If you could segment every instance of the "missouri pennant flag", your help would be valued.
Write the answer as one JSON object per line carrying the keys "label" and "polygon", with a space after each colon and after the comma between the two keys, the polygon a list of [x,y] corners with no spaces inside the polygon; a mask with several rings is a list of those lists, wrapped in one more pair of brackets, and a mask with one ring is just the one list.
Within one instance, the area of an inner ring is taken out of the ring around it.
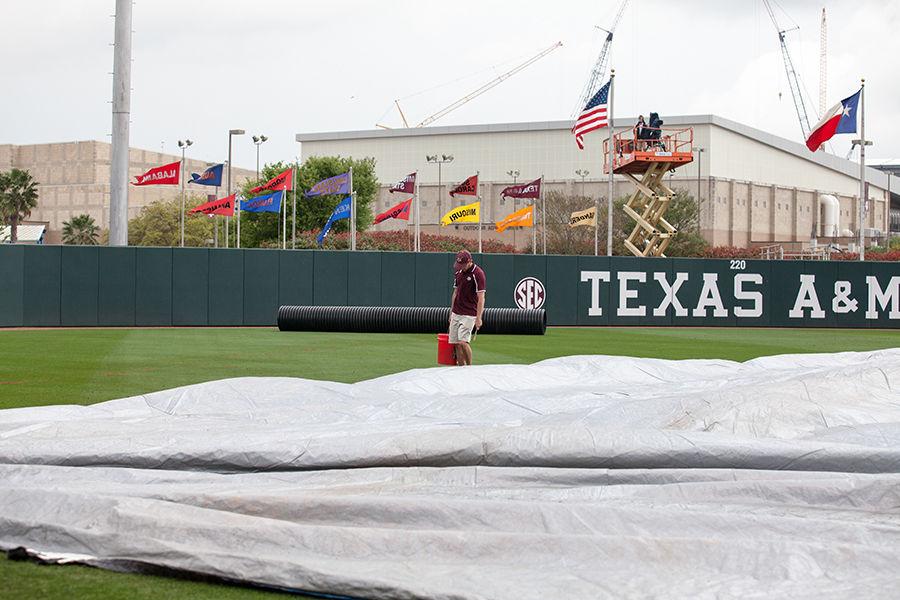
{"label": "missouri pennant flag", "polygon": [[449,192],[451,196],[455,197],[457,195],[477,196],[478,180],[478,174],[471,176],[457,186]]}
{"label": "missouri pennant flag", "polygon": [[137,181],[131,182],[134,186],[155,185],[175,185],[179,184],[180,178],[180,161],[158,167],[152,168],[145,173],[135,177]]}
{"label": "missouri pennant flag", "polygon": [[511,213],[495,225],[498,232],[502,232],[511,227],[529,227],[533,226],[534,216],[534,206],[532,205]]}
{"label": "missouri pennant flag", "polygon": [[596,223],[595,214],[595,208],[592,207],[586,210],[573,212],[570,217],[569,225],[570,227],[585,226],[589,225],[593,227]]}
{"label": "missouri pennant flag", "polygon": [[386,220],[394,218],[396,219],[409,220],[412,198],[408,199],[408,200],[401,202],[393,207],[375,217],[374,224],[378,224]]}
{"label": "missouri pennant flag", "polygon": [[251,189],[248,193],[252,195],[265,191],[291,191],[293,188],[293,168],[289,168],[271,179],[267,182]]}
{"label": "missouri pennant flag", "polygon": [[476,202],[471,204],[461,206],[453,209],[444,214],[441,220],[441,226],[445,226],[458,223],[476,223],[480,222],[480,202]]}

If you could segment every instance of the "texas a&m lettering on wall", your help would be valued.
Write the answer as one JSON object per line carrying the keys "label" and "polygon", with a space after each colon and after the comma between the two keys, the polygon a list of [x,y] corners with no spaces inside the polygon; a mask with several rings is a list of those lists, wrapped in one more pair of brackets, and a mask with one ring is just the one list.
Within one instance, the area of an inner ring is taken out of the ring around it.
{"label": "texas a&m lettering on wall", "polygon": [[[856,274],[851,278],[843,279],[834,276],[837,268],[817,273],[803,272],[803,266],[783,263],[774,263],[769,272],[769,281],[765,273],[748,271],[737,272],[705,271],[699,269],[665,271],[643,270],[580,270],[580,284],[590,287],[589,302],[586,311],[588,317],[605,317],[609,324],[633,324],[624,321],[629,318],[673,317],[673,324],[700,319],[711,325],[717,320],[749,321],[762,319],[773,324],[804,326],[811,325],[848,326],[869,326],[865,321],[900,321],[900,275],[887,274]],[[786,267],[792,267],[790,274],[778,272]]]}

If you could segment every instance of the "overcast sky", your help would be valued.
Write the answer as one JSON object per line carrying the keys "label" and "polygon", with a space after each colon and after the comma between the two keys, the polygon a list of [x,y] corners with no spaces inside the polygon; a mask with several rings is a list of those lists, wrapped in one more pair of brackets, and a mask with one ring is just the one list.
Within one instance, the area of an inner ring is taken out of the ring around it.
{"label": "overcast sky", "polygon": [[[362,0],[255,0],[251,2],[200,0],[137,0],[134,7],[132,124],[131,147],[175,151],[178,138],[195,140],[189,155],[206,161],[226,158],[228,128],[246,128],[248,136],[235,139],[235,165],[253,168],[256,159],[250,135],[261,132],[271,138],[261,149],[262,162],[296,157],[295,132],[372,129],[376,122],[398,127],[401,121],[391,102],[398,97],[409,120],[416,123],[559,40],[565,46],[439,121],[435,125],[555,120],[569,118],[605,36],[593,26],[610,26],[620,0],[497,1]],[[630,117],[653,110],[665,115],[715,114],[802,142],[775,30],[760,0],[632,0],[614,36],[611,64],[617,71],[615,117]],[[114,0],[5,0],[0,35],[4,87],[0,93],[0,143],[21,144],[109,138]],[[822,6],[828,10],[828,107],[858,89],[860,76],[867,80],[866,118],[871,158],[900,157],[900,3],[896,0],[779,0],[775,10],[783,28],[800,26],[786,37],[807,92],[811,125],[819,118],[819,24]],[[845,156],[851,136],[842,136],[833,149]]]}

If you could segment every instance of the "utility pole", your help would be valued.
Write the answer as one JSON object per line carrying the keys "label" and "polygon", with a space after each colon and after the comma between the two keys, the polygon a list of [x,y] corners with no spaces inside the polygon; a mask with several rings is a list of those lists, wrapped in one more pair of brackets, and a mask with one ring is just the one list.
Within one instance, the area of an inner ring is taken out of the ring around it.
{"label": "utility pole", "polygon": [[110,179],[109,246],[126,246],[128,242],[128,196],[131,75],[132,41],[132,0],[116,0],[113,78],[111,158],[110,171]]}

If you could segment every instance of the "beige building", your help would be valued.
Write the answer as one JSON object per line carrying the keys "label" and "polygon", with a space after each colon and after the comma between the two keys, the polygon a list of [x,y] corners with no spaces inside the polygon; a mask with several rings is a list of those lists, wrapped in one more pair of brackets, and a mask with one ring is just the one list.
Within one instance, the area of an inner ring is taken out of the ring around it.
{"label": "beige building", "polygon": [[[825,210],[836,216],[837,243],[850,244],[852,238],[840,234],[858,231],[859,164],[822,152],[810,153],[804,145],[716,116],[663,117],[667,128],[692,128],[696,160],[665,177],[671,187],[684,189],[701,200],[701,232],[712,245],[748,246],[752,244],[785,243],[809,244],[815,226],[817,235],[823,237]],[[388,184],[418,170],[424,231],[438,231],[439,214],[466,201],[452,200],[448,194],[450,186],[479,171],[485,223],[493,223],[525,204],[501,199],[499,192],[513,181],[508,172],[517,170],[519,184],[544,176],[547,189],[607,199],[607,182],[603,172],[603,131],[587,134],[585,151],[579,151],[570,132],[571,121],[544,122],[297,134],[302,157],[333,155],[376,158],[376,173],[383,186],[375,209],[380,212],[403,198],[387,193]],[[884,236],[890,229],[890,208],[900,212],[900,178],[874,169],[867,169],[869,206],[865,225],[870,237]],[[497,235],[490,224],[484,226],[484,235],[519,244],[530,245],[530,236],[513,230]],[[439,189],[437,165],[426,161],[426,155],[452,155],[453,160],[441,166]],[[623,178],[616,177],[615,196],[630,194],[634,187]],[[616,132],[632,128],[634,119],[615,119]],[[403,228],[405,222],[387,221],[377,228]],[[475,235],[474,226],[459,226],[458,234]],[[825,207],[824,195],[835,196],[838,206]],[[589,172],[582,181],[575,171]]]}
{"label": "beige building", "polygon": [[[60,243],[63,223],[73,217],[82,214],[89,214],[104,231],[109,226],[110,164],[111,145],[105,142],[93,141],[76,142],[26,145],[0,144],[0,172],[15,168],[28,170],[39,184],[38,205],[27,222],[46,223],[48,230],[43,243]],[[138,215],[143,207],[156,200],[180,197],[180,186],[129,186],[129,219]],[[180,161],[180,156],[145,150],[131,149],[129,174],[131,179],[153,167]],[[232,172],[233,183],[235,187],[246,179],[255,177],[255,171],[234,168]],[[201,172],[212,163],[187,158],[185,172]],[[189,195],[204,195],[214,192],[215,188],[188,184],[186,189]]]}

